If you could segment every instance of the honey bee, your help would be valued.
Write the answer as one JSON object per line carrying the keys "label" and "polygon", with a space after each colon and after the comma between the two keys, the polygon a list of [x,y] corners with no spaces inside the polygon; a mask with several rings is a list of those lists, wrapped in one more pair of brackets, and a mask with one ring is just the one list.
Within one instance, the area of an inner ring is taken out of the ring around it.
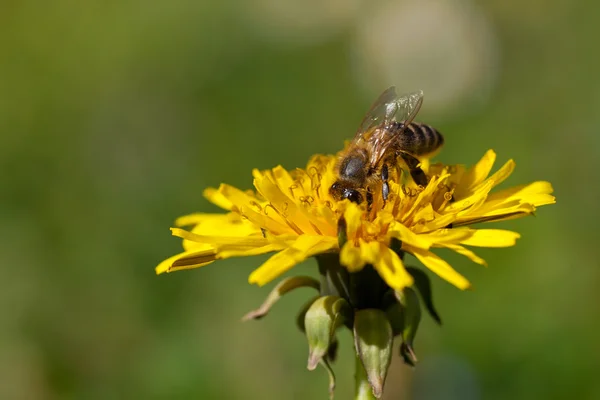
{"label": "honey bee", "polygon": [[336,167],[339,176],[330,188],[330,194],[337,200],[347,199],[359,204],[366,200],[370,204],[372,200],[372,186],[381,181],[383,200],[387,200],[389,193],[389,168],[401,168],[400,158],[403,161],[416,185],[427,186],[428,178],[420,167],[420,158],[431,155],[441,148],[444,142],[442,135],[435,129],[430,126],[413,121],[423,102],[423,91],[418,91],[398,96],[394,87],[390,87],[379,96],[364,118],[354,138],[344,151]]}

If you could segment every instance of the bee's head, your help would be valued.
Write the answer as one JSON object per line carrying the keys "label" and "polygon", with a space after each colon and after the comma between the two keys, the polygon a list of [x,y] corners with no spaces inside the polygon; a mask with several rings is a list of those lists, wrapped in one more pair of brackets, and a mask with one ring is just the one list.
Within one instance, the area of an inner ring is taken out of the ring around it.
{"label": "bee's head", "polygon": [[363,202],[363,197],[361,193],[357,190],[353,188],[349,185],[342,181],[338,180],[331,186],[329,191],[332,196],[337,200],[342,200],[347,199],[354,203],[359,204]]}

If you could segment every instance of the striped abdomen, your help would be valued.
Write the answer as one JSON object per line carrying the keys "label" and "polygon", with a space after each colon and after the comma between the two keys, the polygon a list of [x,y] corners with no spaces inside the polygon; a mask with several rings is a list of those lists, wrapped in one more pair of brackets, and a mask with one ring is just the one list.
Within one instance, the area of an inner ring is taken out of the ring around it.
{"label": "striped abdomen", "polygon": [[440,132],[428,125],[416,122],[412,122],[403,130],[398,139],[398,143],[399,149],[416,156],[424,155],[435,152],[437,150],[443,145],[444,141],[443,137]]}

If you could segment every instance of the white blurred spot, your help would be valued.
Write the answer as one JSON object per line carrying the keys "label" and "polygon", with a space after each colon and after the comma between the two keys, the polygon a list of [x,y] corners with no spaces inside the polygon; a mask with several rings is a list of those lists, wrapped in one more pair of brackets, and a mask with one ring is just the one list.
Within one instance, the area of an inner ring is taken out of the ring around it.
{"label": "white blurred spot", "polygon": [[421,90],[425,93],[424,106],[427,110],[442,111],[454,111],[467,103],[483,101],[493,85],[497,72],[498,49],[491,25],[482,12],[468,0],[422,0],[412,1],[387,2],[376,8],[359,20],[353,51],[357,78],[373,99],[386,87],[396,85],[399,93]]}
{"label": "white blurred spot", "polygon": [[243,3],[242,17],[247,19],[252,26],[254,32],[268,40],[276,42],[303,44],[311,44],[320,42],[338,34],[352,24],[359,10],[360,0],[307,0],[303,1],[289,0],[253,0]]}

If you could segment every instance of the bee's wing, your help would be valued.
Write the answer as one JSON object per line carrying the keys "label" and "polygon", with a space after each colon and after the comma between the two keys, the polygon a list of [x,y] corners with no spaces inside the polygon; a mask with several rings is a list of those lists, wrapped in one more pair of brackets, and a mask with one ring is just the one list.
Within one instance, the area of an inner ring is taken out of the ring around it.
{"label": "bee's wing", "polygon": [[418,91],[409,93],[398,96],[394,85],[383,92],[373,104],[365,116],[354,138],[355,141],[365,137],[375,127],[382,124],[386,127],[393,122],[399,122],[406,126],[413,120],[421,107],[423,96],[423,91]]}
{"label": "bee's wing", "polygon": [[365,134],[369,133],[374,127],[385,121],[390,121],[397,110],[395,103],[398,97],[394,85],[386,90],[376,99],[363,119],[358,129],[354,138],[354,142],[364,138]]}
{"label": "bee's wing", "polygon": [[[417,91],[397,96],[393,86],[382,94],[375,103],[365,118],[354,140],[365,139],[371,146],[371,164],[376,165],[384,155],[391,144],[415,118],[423,102],[423,91]],[[378,129],[373,129],[378,126]]]}

